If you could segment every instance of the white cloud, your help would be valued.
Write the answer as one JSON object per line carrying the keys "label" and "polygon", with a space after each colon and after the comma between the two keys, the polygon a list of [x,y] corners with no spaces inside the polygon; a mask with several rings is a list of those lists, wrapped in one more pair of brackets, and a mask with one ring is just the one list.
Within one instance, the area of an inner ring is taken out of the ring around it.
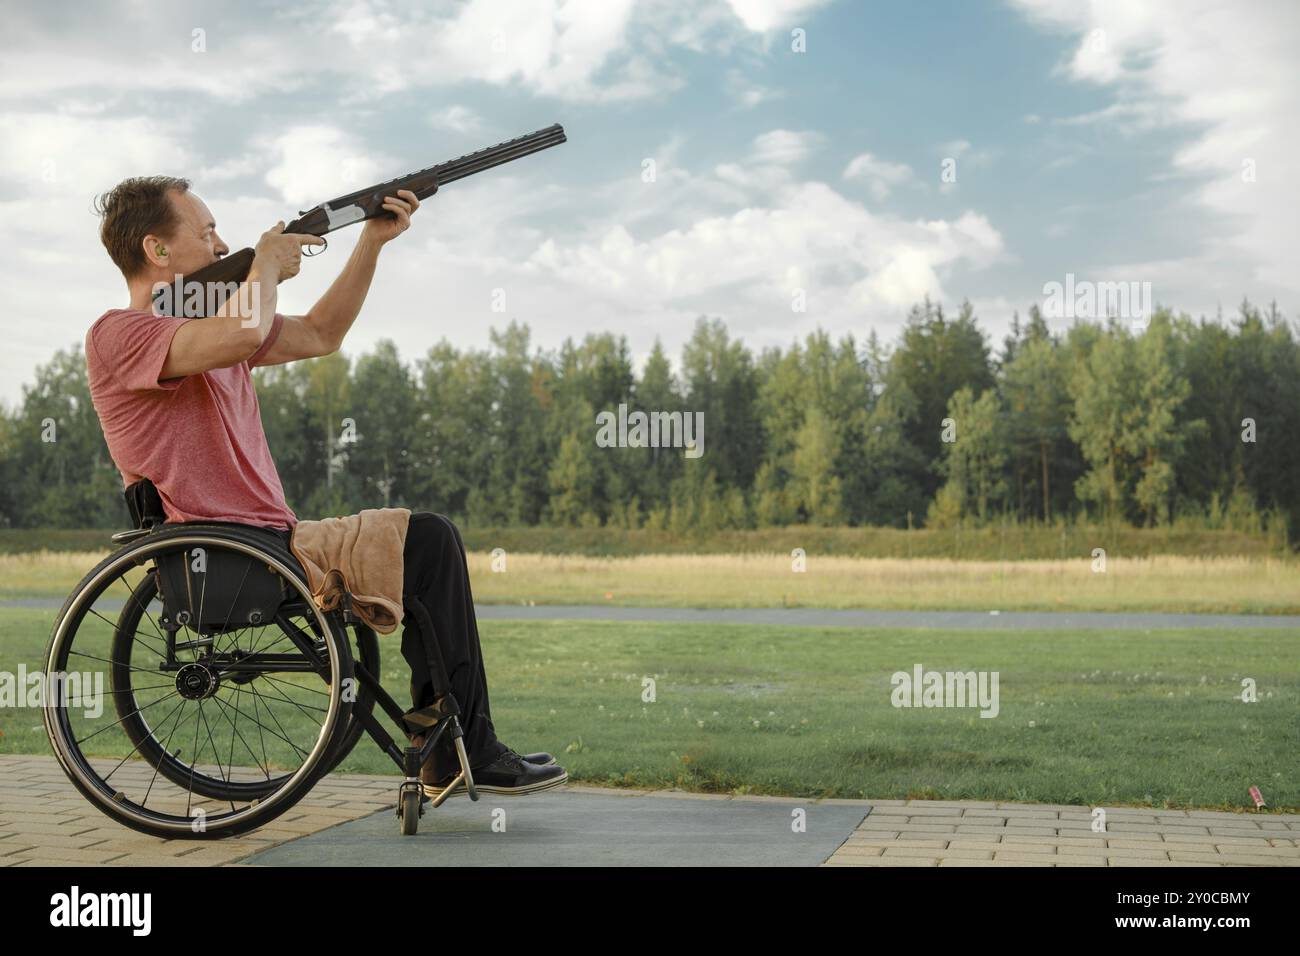
{"label": "white cloud", "polygon": [[776,129],[756,137],[753,144],[753,161],[757,163],[787,166],[799,163],[810,155],[822,142],[824,138],[820,134],[813,132],[796,132],[783,129]]}
{"label": "white cloud", "polygon": [[328,82],[343,103],[358,104],[402,91],[476,81],[573,102],[617,102],[655,97],[682,86],[684,81],[671,65],[671,47],[724,54],[740,43],[810,12],[826,0],[747,0],[695,2],[691,0],[483,0],[424,2],[417,0],[339,0],[305,9],[285,7],[251,25],[235,17],[207,25],[205,52],[194,52],[191,41],[192,20],[205,18],[178,4],[160,14],[145,7],[84,8],[70,27],[67,18],[42,14],[39,8],[6,13],[6,46],[0,50],[0,101],[91,93],[96,97],[127,93],[156,94],[161,85],[172,98],[195,93],[221,102],[243,103],[269,93],[284,94]]}
{"label": "white cloud", "polygon": [[[756,327],[781,327],[781,315],[789,317],[792,289],[805,287],[825,328],[842,330],[861,321],[864,312],[891,315],[927,294],[943,299],[942,276],[955,267],[983,268],[1002,255],[1002,238],[985,217],[970,211],[954,221],[913,222],[874,214],[820,182],[778,182],[765,205],[749,205],[732,213],[704,216],[685,226],[640,239],[619,224],[573,243],[545,240],[527,262],[529,270],[557,277],[625,317],[646,316],[651,323],[664,311],[706,306],[711,314],[724,314],[740,333]],[[743,164],[724,164],[724,168],[753,171]]]}
{"label": "white cloud", "polygon": [[[898,325],[909,306],[924,296],[946,301],[946,284],[954,275],[984,269],[1004,256],[1001,235],[983,215],[970,211],[953,220],[913,221],[875,213],[823,183],[799,181],[788,166],[759,158],[791,155],[791,150],[752,147],[736,161],[722,164],[751,186],[763,175],[772,177],[761,192],[736,186],[716,171],[694,173],[677,162],[686,140],[675,135],[654,151],[661,164],[656,183],[642,183],[633,173],[579,189],[539,186],[531,177],[506,175],[456,185],[427,205],[431,216],[387,249],[365,310],[345,346],[350,353],[368,348],[383,335],[398,340],[406,354],[417,354],[446,335],[464,348],[468,334],[486,346],[486,329],[516,320],[529,323],[535,342],[553,346],[564,338],[615,325],[637,356],[645,353],[659,336],[671,355],[685,342],[698,315],[719,315],[754,348],[782,344],[819,326],[833,334],[864,334],[868,324]],[[284,309],[306,309],[335,273],[327,260],[309,265],[283,292]],[[579,205],[596,205],[602,212],[559,233],[531,225]],[[339,263],[347,256],[351,233],[342,233],[328,255]],[[807,291],[808,312],[792,313],[790,298],[797,287]],[[494,288],[506,290],[506,314],[489,310]]]}
{"label": "white cloud", "polygon": [[255,175],[263,170],[262,156],[256,152],[251,152],[224,159],[208,166],[202,167],[194,177],[196,188],[201,184],[220,183]]}
{"label": "white cloud", "polygon": [[1164,114],[1158,103],[1150,101],[1120,101],[1096,110],[1064,117],[1059,117],[1052,120],[1053,125],[1072,126],[1110,126],[1125,132],[1145,130],[1168,124],[1169,120]]}
{"label": "white cloud", "polygon": [[470,0],[465,4],[369,3],[363,0],[323,15],[324,41],[337,40],[325,66],[351,76],[355,97],[377,97],[413,88],[479,81],[499,86],[516,86],[533,94],[575,101],[609,102],[647,97],[681,82],[640,54],[631,26],[635,9],[634,0],[541,0]]}
{"label": "white cloud", "polygon": [[964,168],[978,168],[988,166],[999,152],[996,148],[975,148],[970,141],[963,139],[954,139],[940,145],[939,150],[941,156],[945,158],[952,158],[960,161],[960,166]]}
{"label": "white cloud", "polygon": [[[1293,176],[1294,158],[1300,151],[1300,72],[1293,45],[1300,32],[1300,7],[1291,0],[1266,0],[1243,7],[1200,0],[1169,6],[1125,0],[1013,0],[1037,23],[1078,38],[1077,50],[1060,69],[1073,80],[1115,89],[1116,104],[1071,122],[1118,126],[1175,124],[1190,132],[1185,144],[1170,157],[1171,171],[1196,177],[1190,198],[1213,216],[1214,225],[1199,254],[1188,257],[1182,269],[1164,262],[1163,272],[1188,282],[1179,291],[1213,296],[1217,289],[1235,287],[1234,297],[1300,291],[1300,276],[1292,249],[1295,218],[1300,205],[1300,177]],[[1256,181],[1243,180],[1243,163],[1253,161]]]}
{"label": "white cloud", "polygon": [[714,168],[714,175],[719,183],[736,187],[743,193],[770,193],[792,181],[791,168],[806,160],[825,140],[821,134],[810,131],[801,132],[778,129],[761,134],[754,138],[749,156],[742,161],[718,164]]}
{"label": "white cloud", "polygon": [[960,158],[971,149],[971,143],[963,139],[956,139],[943,144],[940,148],[944,155],[956,158]]}
{"label": "white cloud", "polygon": [[850,161],[841,176],[847,180],[863,180],[867,182],[875,199],[882,200],[888,197],[892,188],[913,178],[914,174],[910,167],[905,164],[891,162],[877,158],[870,153],[861,153]]}
{"label": "white cloud", "polygon": [[[323,199],[405,171],[406,164],[384,155],[355,123],[386,93],[473,81],[576,102],[656,96],[674,85],[672,47],[693,42],[710,52],[789,25],[815,5],[781,5],[736,16],[717,2],[698,13],[688,5],[556,4],[544,2],[514,5],[468,3],[431,12],[392,2],[278,12],[285,19],[256,37],[211,29],[206,61],[169,48],[168,34],[147,18],[84,22],[65,36],[20,17],[9,46],[37,52],[30,77],[13,77],[13,51],[0,52],[0,94],[65,102],[67,113],[31,107],[0,114],[0,244],[0,281],[13,290],[14,314],[41,318],[18,323],[0,363],[10,400],[55,349],[78,341],[104,308],[125,304],[125,287],[100,246],[86,195],[133,173],[170,171],[193,176],[232,247],[248,245],[277,219]],[[947,222],[910,221],[874,213],[826,184],[806,181],[800,166],[826,144],[818,132],[772,129],[701,167],[689,169],[688,128],[661,134],[656,183],[641,183],[635,161],[579,188],[550,185],[546,176],[504,171],[457,184],[426,204],[410,233],[386,249],[366,306],[345,347],[352,354],[390,336],[412,357],[445,336],[462,346],[486,343],[487,327],[518,319],[546,346],[619,320],[639,353],[661,332],[671,352],[681,345],[699,313],[723,314],[736,334],[782,342],[802,328],[861,333],[871,320],[898,322],[904,306],[926,292],[939,299],[955,275],[984,268],[1001,254],[1001,235],[977,212]],[[281,289],[281,311],[305,312],[334,279],[360,229],[331,236],[332,248]],[[259,127],[241,114],[250,98],[293,93],[326,77],[329,96],[312,91],[292,125]],[[457,92],[417,106],[410,121],[469,129],[479,116]],[[157,95],[157,77],[177,74],[167,88],[188,105],[165,119],[117,115]],[[794,287],[808,289],[809,312],[792,315],[789,298]],[[508,314],[489,311],[493,288],[508,290]],[[57,181],[41,180],[42,161],[55,154]],[[66,189],[65,173],[93,186],[79,192]],[[331,108],[332,96],[365,108]],[[264,73],[239,61],[275,63]]]}
{"label": "white cloud", "polygon": [[191,162],[186,123],[164,124],[146,118],[0,112],[0,214],[0,282],[6,290],[5,348],[0,353],[0,400],[18,401],[21,385],[31,383],[34,367],[49,360],[55,350],[80,342],[87,327],[110,305],[124,305],[127,297],[123,280],[105,253],[98,236],[99,222],[91,207],[92,196],[128,176],[154,172],[184,175]]}
{"label": "white cloud", "polygon": [[781,27],[802,25],[798,20],[822,5],[828,0],[728,0],[731,9],[740,20],[750,31],[765,32]]}
{"label": "white cloud", "polygon": [[265,181],[290,205],[306,207],[402,174],[394,161],[376,152],[371,144],[358,141],[338,128],[327,125],[305,125],[288,128],[273,142],[271,151],[278,161],[266,171]]}
{"label": "white cloud", "polygon": [[73,191],[84,192],[112,185],[125,176],[152,173],[182,174],[194,157],[185,143],[188,124],[156,121],[145,116],[111,117],[15,111],[0,113],[0,176],[25,194],[49,196]]}
{"label": "white cloud", "polygon": [[[701,174],[681,165],[687,137],[674,133],[653,152],[660,164],[657,183],[641,183],[638,168],[581,189],[543,185],[535,176],[506,173],[458,183],[425,205],[410,233],[387,248],[363,313],[345,346],[352,355],[390,336],[412,357],[446,336],[463,348],[514,318],[530,324],[536,342],[553,345],[567,336],[606,327],[615,314],[637,355],[647,351],[658,333],[671,353],[681,346],[699,314],[723,315],[734,332],[757,346],[779,344],[818,325],[835,334],[863,332],[870,321],[898,323],[906,307],[926,293],[939,300],[953,271],[984,268],[1001,254],[1002,239],[986,218],[971,212],[953,221],[910,221],[874,213],[823,183],[800,181],[794,171],[824,140],[814,131],[771,130],[755,138],[738,159]],[[39,241],[23,244],[26,255],[7,254],[2,279],[23,290],[14,304],[21,314],[53,317],[14,335],[0,367],[13,383],[30,380],[31,369],[57,348],[77,340],[105,307],[124,304],[125,289],[97,243],[95,220],[66,193],[52,208],[36,199],[0,204],[6,226],[0,237],[6,246],[18,236],[7,224],[34,223]],[[352,134],[328,124],[305,124],[249,145],[252,152],[226,162],[225,170],[242,170],[252,154],[274,192],[206,196],[231,246],[246,245],[291,207],[297,208],[400,171]],[[184,169],[186,137],[137,121],[104,129],[90,121],[68,148],[95,158],[94,181],[109,183],[157,157],[173,155]],[[331,249],[280,290],[280,311],[306,312],[337,274],[360,230],[345,230],[333,236]],[[35,159],[31,137],[6,137],[5,169],[31,167]],[[490,312],[492,289],[507,290],[507,314]],[[808,313],[791,313],[793,289],[807,290]],[[114,148],[96,151],[84,136],[106,139]],[[342,162],[365,159],[347,175]],[[64,280],[71,273],[82,277],[75,287]]]}
{"label": "white cloud", "polygon": [[780,91],[769,88],[748,78],[743,72],[737,69],[727,71],[725,85],[728,95],[743,109],[751,109],[763,103],[782,98],[784,94]]}
{"label": "white cloud", "polygon": [[43,97],[57,96],[62,101],[83,97],[96,102],[129,93],[141,93],[155,97],[164,92],[168,102],[195,93],[226,103],[243,103],[270,89],[282,94],[298,91],[329,65],[314,57],[299,33],[289,42],[278,43],[261,30],[214,30],[206,52],[194,52],[191,36],[193,12],[174,7],[163,14],[143,6],[79,6],[74,18],[54,6],[6,9],[6,42],[0,49],[0,99],[29,104]]}
{"label": "white cloud", "polygon": [[430,115],[430,123],[434,128],[448,130],[459,133],[477,133],[483,128],[482,118],[473,110],[463,105],[453,104],[441,110],[436,111]]}
{"label": "white cloud", "polygon": [[[34,362],[28,349],[39,349],[42,359],[74,338],[51,334],[59,316],[79,315],[93,299],[93,290],[124,290],[120,276],[108,259],[98,238],[99,221],[92,208],[92,198],[128,176],[151,174],[185,175],[193,163],[187,123],[163,124],[145,117],[112,117],[0,112],[0,194],[7,197],[0,201],[0,282],[8,291],[7,309],[12,316],[40,317],[40,321],[15,321],[3,355],[0,376],[12,383],[27,377]],[[13,363],[23,367],[20,376]]]}
{"label": "white cloud", "polygon": [[[1120,48],[1111,42],[1106,28],[1095,23],[1086,26],[1086,31],[1068,65],[1064,65],[1060,68],[1076,79],[1087,79],[1102,83],[1109,83],[1121,77],[1124,69],[1121,61]],[[1134,4],[1130,11],[1125,11],[1123,15],[1129,29],[1133,27],[1130,14],[1137,11],[1141,5]]]}

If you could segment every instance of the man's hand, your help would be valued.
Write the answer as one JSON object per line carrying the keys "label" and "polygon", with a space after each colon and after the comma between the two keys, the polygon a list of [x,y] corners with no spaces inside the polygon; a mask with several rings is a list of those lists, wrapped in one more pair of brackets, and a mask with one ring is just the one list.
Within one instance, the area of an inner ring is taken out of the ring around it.
{"label": "man's hand", "polygon": [[255,248],[254,262],[262,265],[267,274],[275,273],[278,277],[277,282],[282,281],[297,274],[301,268],[302,245],[324,245],[324,240],[319,237],[303,234],[284,234],[285,222],[281,220],[261,236]]}
{"label": "man's hand", "polygon": [[[367,220],[362,236],[339,275],[318,302],[303,316],[286,316],[279,337],[259,359],[259,365],[269,365],[329,354],[341,347],[344,338],[359,313],[373,278],[380,250],[384,244],[409,228],[411,215],[421,204],[413,191],[402,189],[394,196],[386,196],[382,206],[394,217],[381,216]],[[271,247],[273,243],[306,237],[284,236],[273,230],[262,238]],[[291,251],[289,261],[290,275],[298,271],[298,255]],[[274,311],[274,299],[269,308]]]}
{"label": "man's hand", "polygon": [[420,206],[420,201],[412,191],[404,189],[397,191],[397,196],[386,196],[382,207],[395,214],[395,219],[379,216],[366,222],[363,232],[364,238],[383,244],[405,231],[410,225],[410,217]]}

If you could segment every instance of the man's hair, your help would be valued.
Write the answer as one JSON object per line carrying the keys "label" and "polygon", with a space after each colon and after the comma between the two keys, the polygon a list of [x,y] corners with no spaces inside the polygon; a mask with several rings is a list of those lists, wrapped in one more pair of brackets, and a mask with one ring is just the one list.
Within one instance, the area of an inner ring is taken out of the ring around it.
{"label": "man's hair", "polygon": [[128,280],[144,270],[147,262],[142,246],[145,235],[171,236],[179,224],[179,217],[168,196],[171,190],[186,192],[191,184],[187,179],[168,176],[130,177],[106,193],[95,198],[95,210],[103,219],[100,232],[101,240],[113,261]]}

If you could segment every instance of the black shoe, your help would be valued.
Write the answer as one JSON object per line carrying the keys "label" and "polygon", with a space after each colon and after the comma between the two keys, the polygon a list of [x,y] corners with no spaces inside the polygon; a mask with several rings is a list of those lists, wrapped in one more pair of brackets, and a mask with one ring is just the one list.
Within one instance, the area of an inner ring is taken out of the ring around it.
{"label": "black shoe", "polygon": [[548,766],[556,763],[554,756],[546,752],[538,752],[522,755],[523,761],[540,766]]}
{"label": "black shoe", "polygon": [[[475,786],[481,792],[502,795],[519,795],[539,792],[560,786],[567,781],[567,772],[560,766],[553,764],[543,766],[527,760],[514,752],[508,750],[492,762],[473,771]],[[425,795],[431,798],[439,796],[450,781],[442,781],[440,786],[423,785]],[[456,796],[467,792],[461,784],[448,796]]]}

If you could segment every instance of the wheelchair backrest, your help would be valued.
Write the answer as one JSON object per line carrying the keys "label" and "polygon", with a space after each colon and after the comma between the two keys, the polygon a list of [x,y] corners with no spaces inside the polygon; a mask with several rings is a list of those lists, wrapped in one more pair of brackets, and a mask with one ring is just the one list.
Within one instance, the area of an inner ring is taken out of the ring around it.
{"label": "wheelchair backrest", "polygon": [[155,485],[148,478],[141,478],[124,489],[124,495],[133,526],[137,529],[145,529],[163,524],[166,518],[165,511],[161,497]]}
{"label": "wheelchair backrest", "polygon": [[[204,633],[270,624],[289,593],[286,581],[263,561],[241,553],[223,548],[192,547],[184,552],[174,552],[155,559],[166,622]],[[144,530],[161,527],[167,518],[159,491],[149,479],[143,477],[126,488],[124,494],[135,529]]]}

